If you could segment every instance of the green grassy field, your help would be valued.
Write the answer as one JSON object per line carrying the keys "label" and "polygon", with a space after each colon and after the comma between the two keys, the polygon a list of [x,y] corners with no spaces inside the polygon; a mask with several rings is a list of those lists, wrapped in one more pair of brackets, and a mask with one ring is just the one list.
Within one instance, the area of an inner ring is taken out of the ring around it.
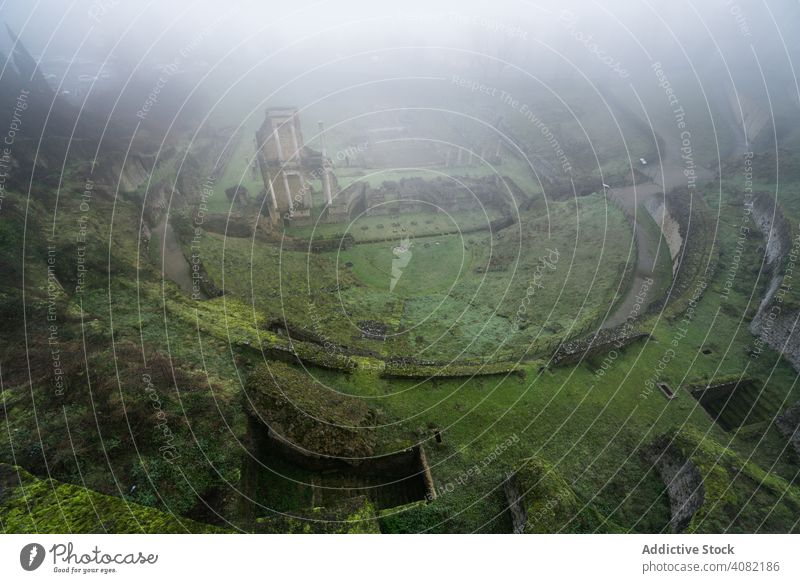
{"label": "green grassy field", "polygon": [[311,226],[290,226],[285,231],[286,235],[311,240],[318,238],[340,238],[345,235],[352,236],[355,241],[396,241],[404,236],[425,237],[450,233],[469,232],[476,230],[488,230],[491,221],[501,218],[501,213],[494,209],[486,209],[485,213],[475,212],[431,213],[400,213],[390,216],[378,216],[360,215],[349,223],[321,223]]}

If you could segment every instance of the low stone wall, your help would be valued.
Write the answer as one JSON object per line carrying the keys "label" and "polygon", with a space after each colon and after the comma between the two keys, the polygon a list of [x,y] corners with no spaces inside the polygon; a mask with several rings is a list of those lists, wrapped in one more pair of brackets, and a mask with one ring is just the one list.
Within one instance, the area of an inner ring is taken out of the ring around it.
{"label": "low stone wall", "polygon": [[431,361],[418,362],[411,359],[394,359],[386,362],[384,370],[380,376],[384,378],[424,380],[429,379],[450,379],[481,376],[507,375],[512,374],[524,377],[524,370],[515,362],[503,362],[483,364],[477,363],[438,363]]}
{"label": "low stone wall", "polygon": [[626,323],[613,328],[603,329],[593,334],[561,344],[552,357],[552,365],[559,366],[574,364],[588,357],[615,349],[619,350],[639,340],[646,339],[651,336],[643,331],[631,330]]}
{"label": "low stone wall", "polygon": [[292,342],[291,346],[278,344],[266,345],[262,347],[262,353],[268,359],[295,365],[302,364],[343,372],[351,372],[357,366],[347,354],[329,351],[316,344],[301,342]]}
{"label": "low stone wall", "polygon": [[374,360],[366,366],[379,367],[382,378],[422,380],[435,378],[442,379],[515,374],[521,377],[525,374],[523,369],[518,362],[502,362],[484,363],[472,361],[441,362],[399,357],[385,360],[375,351],[351,348],[347,346],[333,344],[311,332],[288,325],[279,320],[272,320],[264,326],[270,331],[287,337],[287,343],[274,342],[262,344],[262,352],[267,359],[295,365],[300,364],[345,372],[351,372],[364,365],[357,358],[370,358]]}
{"label": "low stone wall", "polygon": [[320,336],[314,333],[294,326],[282,320],[274,319],[266,323],[265,328],[270,331],[285,336],[294,341],[309,342],[317,344],[324,344],[324,339]]}

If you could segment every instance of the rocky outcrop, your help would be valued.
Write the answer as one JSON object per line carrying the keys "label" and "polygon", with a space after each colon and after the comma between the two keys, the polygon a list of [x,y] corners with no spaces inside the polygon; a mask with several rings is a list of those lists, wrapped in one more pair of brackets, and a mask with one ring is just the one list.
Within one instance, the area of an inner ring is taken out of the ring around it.
{"label": "rocky outcrop", "polygon": [[[681,428],[671,430],[656,438],[644,453],[661,476],[669,495],[672,511],[672,527],[675,532],[710,533],[796,532],[800,527],[796,518],[800,510],[800,490],[773,472],[767,472],[752,461],[738,454],[729,447],[714,440],[707,434],[684,424]],[[767,516],[750,516],[742,511],[742,504],[756,502],[762,507],[771,509]]]}
{"label": "rocky outcrop", "polygon": [[525,526],[527,522],[527,512],[523,503],[523,497],[518,484],[516,474],[511,473],[503,483],[503,488],[511,518],[513,534],[523,534],[525,531]]}
{"label": "rocky outcrop", "polygon": [[129,533],[133,534],[204,533],[222,533],[223,529],[197,522],[113,496],[105,495],[83,487],[60,482],[53,479],[39,479],[19,467],[0,463],[0,524],[6,534],[52,534]]}
{"label": "rocky outcrop", "polygon": [[800,311],[779,306],[771,303],[771,306],[753,320],[750,327],[751,331],[758,336],[755,350],[759,352],[759,345],[764,344],[781,353],[796,371],[800,371]]}
{"label": "rocky outcrop", "polygon": [[790,442],[796,453],[800,456],[800,400],[775,418],[775,425],[784,437]]}
{"label": "rocky outcrop", "polygon": [[757,226],[765,239],[767,267],[771,269],[777,269],[788,252],[791,245],[791,227],[769,194],[758,194],[753,197],[752,216]]}
{"label": "rocky outcrop", "polygon": [[[210,298],[220,297],[225,294],[225,291],[217,286],[215,282],[208,273],[203,262],[198,260],[196,267],[196,276],[201,294],[197,294],[201,297]],[[199,299],[196,296],[195,299]]]}
{"label": "rocky outcrop", "polygon": [[770,279],[767,290],[750,325],[750,331],[758,337],[755,351],[759,353],[763,344],[781,353],[796,370],[800,371],[800,331],[796,330],[800,312],[783,300],[791,286],[792,274],[787,272],[787,259],[793,264],[797,258],[793,246],[791,227],[772,197],[760,193],[753,198],[752,207],[752,217],[765,242],[765,271]]}
{"label": "rocky outcrop", "polygon": [[586,532],[604,532],[613,531],[617,528],[600,514],[595,507],[580,500],[573,489],[549,462],[539,457],[532,457],[521,461],[513,472],[508,475],[503,483],[503,488],[508,509],[511,516],[512,530],[515,534]]}
{"label": "rocky outcrop", "polygon": [[653,445],[649,453],[649,458],[659,473],[666,487],[670,502],[671,512],[671,519],[670,524],[672,532],[677,533],[682,532],[687,528],[695,514],[703,505],[705,497],[702,475],[691,459],[686,458],[666,437],[662,436]]}

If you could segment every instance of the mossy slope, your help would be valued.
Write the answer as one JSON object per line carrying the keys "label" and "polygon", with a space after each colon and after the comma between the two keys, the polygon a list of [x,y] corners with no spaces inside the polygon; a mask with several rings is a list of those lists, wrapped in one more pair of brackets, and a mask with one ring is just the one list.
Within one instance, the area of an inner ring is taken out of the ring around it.
{"label": "mossy slope", "polygon": [[98,533],[224,533],[224,529],[182,518],[148,507],[103,494],[78,486],[59,482],[53,479],[39,479],[19,467],[0,463],[0,525],[4,533],[33,533],[44,534],[67,533],[79,534]]}
{"label": "mossy slope", "polygon": [[517,499],[524,509],[524,533],[555,533],[616,532],[620,529],[607,521],[595,507],[582,501],[568,483],[549,462],[539,457],[531,457],[521,462],[509,481],[513,481]]}
{"label": "mossy slope", "polygon": [[694,463],[702,475],[705,497],[704,503],[695,514],[685,530],[690,533],[717,533],[724,532],[743,533],[766,532],[787,532],[787,526],[792,525],[790,532],[798,532],[800,528],[797,518],[800,513],[800,489],[773,473],[767,473],[755,463],[726,447],[694,428],[687,426],[667,433],[661,438],[669,441],[680,454]]}
{"label": "mossy slope", "polygon": [[313,376],[280,362],[271,362],[255,369],[248,378],[246,400],[251,413],[269,426],[271,431],[294,445],[314,454],[341,457],[365,457],[374,454],[375,439],[370,427],[374,425],[375,414],[364,401],[358,398],[341,394],[314,379]]}

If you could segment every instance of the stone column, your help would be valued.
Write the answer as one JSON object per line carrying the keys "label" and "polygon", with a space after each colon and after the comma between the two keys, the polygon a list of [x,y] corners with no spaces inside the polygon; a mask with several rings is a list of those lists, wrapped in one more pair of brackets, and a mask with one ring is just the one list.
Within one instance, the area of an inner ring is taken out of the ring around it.
{"label": "stone column", "polygon": [[300,160],[300,148],[295,127],[295,119],[293,116],[290,121],[290,129],[293,141],[294,147],[294,155],[291,157],[297,157],[298,164]]}
{"label": "stone column", "polygon": [[277,158],[279,162],[283,162],[283,154],[281,141],[279,135],[279,128],[275,126],[273,121],[273,137],[275,142],[277,154]]}
{"label": "stone column", "polygon": [[277,201],[272,178],[268,173],[267,178],[269,190],[269,198],[271,207],[273,210],[277,210]]}
{"label": "stone column", "polygon": [[288,177],[285,171],[281,170],[285,191],[287,202],[288,200],[289,210],[293,209],[293,202],[289,184]]}
{"label": "stone column", "polygon": [[327,164],[326,165],[327,155],[326,146],[324,136],[324,125],[322,121],[319,121],[318,124],[321,146],[323,176],[322,177],[324,194],[326,203],[328,206],[332,205],[332,197],[329,170]]}

